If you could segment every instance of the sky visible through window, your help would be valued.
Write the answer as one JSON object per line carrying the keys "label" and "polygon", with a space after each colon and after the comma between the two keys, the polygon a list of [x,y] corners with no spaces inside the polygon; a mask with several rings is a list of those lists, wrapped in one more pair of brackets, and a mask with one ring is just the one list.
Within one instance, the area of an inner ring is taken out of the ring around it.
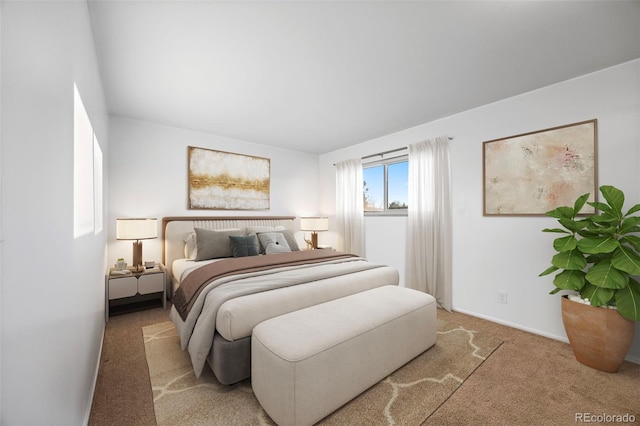
{"label": "sky visible through window", "polygon": [[[388,202],[392,203],[396,202],[399,206],[407,205],[408,199],[408,162],[404,162],[388,164]],[[363,168],[363,177],[365,184],[365,195],[370,205],[369,210],[383,210],[384,194],[384,164],[379,166]]]}

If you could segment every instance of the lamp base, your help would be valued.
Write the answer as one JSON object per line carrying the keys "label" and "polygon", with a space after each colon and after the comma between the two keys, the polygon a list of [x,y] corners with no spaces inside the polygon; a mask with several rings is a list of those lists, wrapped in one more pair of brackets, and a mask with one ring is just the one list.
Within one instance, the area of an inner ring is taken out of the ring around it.
{"label": "lamp base", "polygon": [[132,262],[133,270],[136,272],[143,270],[142,265],[142,242],[138,240],[138,241],[133,242],[133,253]]}

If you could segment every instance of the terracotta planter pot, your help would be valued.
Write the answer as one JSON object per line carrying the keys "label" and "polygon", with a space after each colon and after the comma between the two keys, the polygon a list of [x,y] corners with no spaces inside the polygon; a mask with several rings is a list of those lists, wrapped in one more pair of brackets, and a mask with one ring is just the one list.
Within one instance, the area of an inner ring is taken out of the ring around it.
{"label": "terracotta planter pot", "polygon": [[616,310],[597,307],[571,301],[564,295],[562,301],[562,313],[564,326],[572,349],[577,360],[587,366],[606,372],[617,372],[629,350],[634,336],[634,322],[621,316]]}

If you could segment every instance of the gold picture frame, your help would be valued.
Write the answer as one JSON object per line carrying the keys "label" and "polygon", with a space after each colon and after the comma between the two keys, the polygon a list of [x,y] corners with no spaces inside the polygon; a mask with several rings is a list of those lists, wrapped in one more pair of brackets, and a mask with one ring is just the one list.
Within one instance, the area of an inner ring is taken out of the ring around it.
{"label": "gold picture frame", "polygon": [[[597,119],[570,124],[483,142],[483,216],[530,216],[541,215],[560,206],[573,206],[574,201],[582,194],[590,193],[589,201],[597,201]],[[595,214],[594,208],[586,204],[579,214]]]}
{"label": "gold picture frame", "polygon": [[268,210],[270,206],[270,159],[227,152],[188,146],[188,209],[227,210]]}

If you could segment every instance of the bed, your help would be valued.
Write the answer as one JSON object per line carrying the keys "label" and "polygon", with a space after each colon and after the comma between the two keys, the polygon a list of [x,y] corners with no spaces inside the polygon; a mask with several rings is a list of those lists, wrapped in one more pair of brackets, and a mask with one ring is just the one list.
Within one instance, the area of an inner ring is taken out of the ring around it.
{"label": "bed", "polygon": [[290,216],[238,217],[191,217],[163,217],[163,259],[170,281],[169,292],[172,302],[170,317],[179,332],[182,349],[188,351],[195,373],[199,377],[207,363],[222,384],[232,384],[250,377],[251,350],[250,345],[252,328],[263,321],[290,312],[381,286],[398,284],[398,271],[385,265],[375,264],[357,256],[332,250],[307,250],[301,234],[296,231],[296,219]]}

